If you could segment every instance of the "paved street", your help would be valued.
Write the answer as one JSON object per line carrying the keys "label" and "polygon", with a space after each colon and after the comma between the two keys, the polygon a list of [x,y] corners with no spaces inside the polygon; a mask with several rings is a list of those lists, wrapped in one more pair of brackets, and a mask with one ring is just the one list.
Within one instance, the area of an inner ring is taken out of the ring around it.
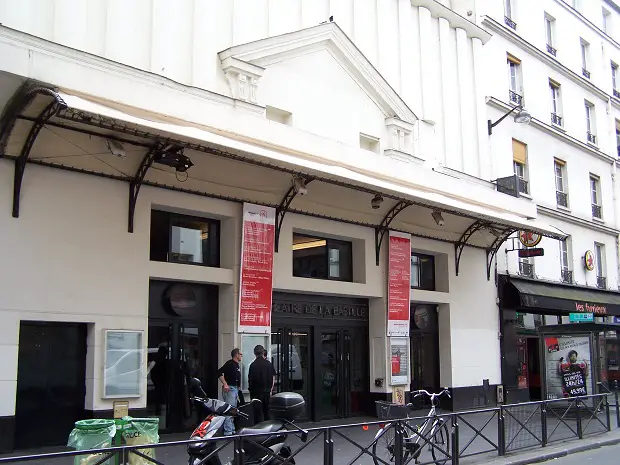
{"label": "paved street", "polygon": [[553,465],[610,465],[619,463],[620,445],[616,445],[614,446],[609,446],[601,448],[570,455],[566,457],[556,459],[553,461]]}

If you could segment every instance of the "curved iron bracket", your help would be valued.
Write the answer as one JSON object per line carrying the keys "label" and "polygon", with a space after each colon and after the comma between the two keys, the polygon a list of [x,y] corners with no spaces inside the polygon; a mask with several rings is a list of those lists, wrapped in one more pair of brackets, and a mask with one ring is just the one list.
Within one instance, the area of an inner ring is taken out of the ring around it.
{"label": "curved iron bracket", "polygon": [[131,180],[129,184],[129,197],[128,220],[128,233],[134,233],[134,225],[135,209],[140,189],[146,175],[153,162],[156,155],[162,148],[162,144],[158,143],[151,147],[143,158],[135,175]]}
{"label": "curved iron bracket", "polygon": [[[292,202],[297,195],[297,193],[293,185],[291,186],[283,198],[280,204],[276,209],[276,223],[275,234],[274,251],[278,254],[279,244],[279,239],[284,218],[286,214],[289,210]],[[306,185],[312,182],[316,178],[312,177],[304,177],[303,180]]]}
{"label": "curved iron bracket", "polygon": [[512,234],[518,230],[518,228],[509,228],[501,232],[500,236],[496,238],[492,245],[486,249],[487,280],[490,280],[491,271],[491,267],[494,259],[500,247],[508,238]]}
{"label": "curved iron bracket", "polygon": [[15,159],[12,216],[15,218],[19,217],[21,189],[25,170],[31,150],[41,130],[49,120],[61,110],[68,107],[61,97],[51,89],[40,87],[36,87],[25,91],[23,95],[16,98],[15,103],[11,104],[10,114],[5,112],[0,123],[0,147],[4,154],[4,149],[11,131],[20,112],[28,106],[38,94],[45,94],[50,95],[54,98],[37,117],[32,126],[25,141],[19,156]]}
{"label": "curved iron bracket", "polygon": [[488,221],[477,220],[468,227],[461,236],[459,240],[455,245],[455,266],[456,276],[458,276],[461,257],[464,248],[468,243],[472,236],[478,231],[490,225]]}
{"label": "curved iron bracket", "polygon": [[376,265],[379,266],[380,260],[380,254],[381,246],[383,242],[385,235],[388,231],[391,223],[401,211],[414,204],[411,202],[400,200],[391,210],[390,209],[382,220],[379,226],[375,227],[375,245],[376,261]]}

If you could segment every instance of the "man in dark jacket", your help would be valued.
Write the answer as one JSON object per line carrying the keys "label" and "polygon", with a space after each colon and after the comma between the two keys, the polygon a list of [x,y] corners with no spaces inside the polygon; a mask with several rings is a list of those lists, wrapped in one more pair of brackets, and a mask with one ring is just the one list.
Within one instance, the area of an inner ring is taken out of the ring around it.
{"label": "man in dark jacket", "polygon": [[265,350],[262,345],[257,345],[254,349],[254,353],[256,358],[250,365],[248,373],[248,378],[249,390],[251,399],[257,399],[261,401],[262,405],[262,409],[255,409],[255,422],[257,423],[265,420],[269,418],[269,400],[272,394],[275,383],[275,370],[272,364],[264,356]]}

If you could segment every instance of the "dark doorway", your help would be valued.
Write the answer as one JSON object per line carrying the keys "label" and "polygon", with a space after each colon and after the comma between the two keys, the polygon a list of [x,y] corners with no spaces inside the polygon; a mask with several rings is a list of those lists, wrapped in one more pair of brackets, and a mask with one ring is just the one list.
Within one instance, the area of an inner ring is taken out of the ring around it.
{"label": "dark doorway", "polygon": [[20,327],[16,408],[15,439],[15,449],[22,449],[61,445],[65,444],[76,420],[84,419],[85,405],[86,338],[87,332],[85,324],[36,322],[22,322]]}
{"label": "dark doorway", "polygon": [[200,379],[208,396],[217,398],[217,348],[218,334],[217,287],[194,284],[176,283],[152,280],[150,286],[147,382],[147,408],[149,416],[157,416],[160,420],[160,429],[167,432],[186,431],[195,427],[199,421],[198,415],[189,399],[189,379],[194,376]]}
{"label": "dark doorway", "polygon": [[410,349],[411,353],[411,389],[414,390],[424,389],[430,392],[438,392],[440,388],[439,363],[439,339],[437,307],[433,305],[419,304],[413,304],[411,307]]}
{"label": "dark doorway", "polygon": [[541,370],[540,361],[540,343],[538,338],[532,337],[526,337],[527,357],[527,367],[526,365],[529,393],[529,397],[531,401],[538,401],[542,400]]}

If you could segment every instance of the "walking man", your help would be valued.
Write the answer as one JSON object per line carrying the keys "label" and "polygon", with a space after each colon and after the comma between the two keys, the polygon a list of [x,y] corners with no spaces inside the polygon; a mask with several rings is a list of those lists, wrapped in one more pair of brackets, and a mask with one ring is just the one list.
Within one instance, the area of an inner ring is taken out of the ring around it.
{"label": "walking man", "polygon": [[249,391],[251,399],[257,399],[261,401],[262,405],[262,410],[255,409],[255,422],[257,423],[269,419],[269,401],[272,394],[275,383],[275,371],[273,365],[265,357],[266,351],[262,345],[257,345],[254,349],[254,354],[256,358],[249,367],[248,376]]}
{"label": "walking man", "polygon": [[[240,349],[236,348],[231,351],[231,359],[226,362],[218,371],[219,376],[218,378],[222,386],[223,400],[227,403],[235,407],[237,406],[237,400],[239,396],[239,392],[241,385],[241,372],[240,363],[242,359],[242,354]],[[233,435],[235,432],[234,422],[232,417],[228,417],[225,421],[224,426],[224,433],[226,436]]]}

